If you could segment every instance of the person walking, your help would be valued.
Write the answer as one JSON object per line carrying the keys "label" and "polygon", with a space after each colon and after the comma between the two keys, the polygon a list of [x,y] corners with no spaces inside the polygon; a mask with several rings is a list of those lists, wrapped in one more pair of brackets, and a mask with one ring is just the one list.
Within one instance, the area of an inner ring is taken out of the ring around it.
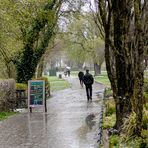
{"label": "person walking", "polygon": [[92,84],[94,83],[94,79],[92,75],[90,74],[88,69],[87,68],[86,73],[83,77],[83,81],[85,85],[86,89],[87,100],[90,101],[88,100],[92,101]]}
{"label": "person walking", "polygon": [[84,74],[81,70],[78,74],[79,79],[80,83],[80,84],[83,88],[83,78]]}
{"label": "person walking", "polygon": [[64,71],[65,78],[67,75],[67,68],[65,66]]}
{"label": "person walking", "polygon": [[70,77],[70,69],[72,69],[68,66],[66,67],[68,76]]}

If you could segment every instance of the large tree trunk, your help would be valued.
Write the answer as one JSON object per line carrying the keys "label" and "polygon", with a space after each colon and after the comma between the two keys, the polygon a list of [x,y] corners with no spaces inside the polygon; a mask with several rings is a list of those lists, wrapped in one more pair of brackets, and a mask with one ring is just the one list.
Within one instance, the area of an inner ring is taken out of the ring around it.
{"label": "large tree trunk", "polygon": [[[134,1],[135,17],[135,42],[133,48],[134,48],[133,51],[135,56],[134,57],[134,61],[135,75],[135,79],[133,95],[133,99],[132,101],[133,105],[133,109],[136,114],[136,126],[135,133],[140,136],[141,134],[142,125],[141,127],[142,122],[143,106],[144,103],[143,98],[143,93],[144,75],[144,54],[145,40],[146,36],[144,37],[143,33],[144,33],[142,29],[144,24],[141,23],[142,19],[142,11],[144,8],[144,7],[142,8],[142,7],[138,0],[136,0]],[[148,6],[148,2],[145,1],[145,7]],[[147,17],[148,19],[148,15],[147,13]],[[147,46],[147,43],[146,44]]]}
{"label": "large tree trunk", "polygon": [[36,69],[36,78],[38,78],[42,77],[43,70],[44,66],[44,58],[42,57]]}
{"label": "large tree trunk", "polygon": [[[128,85],[129,77],[131,77],[127,70],[128,66],[128,60],[126,56],[126,51],[128,52],[127,46],[128,36],[127,37],[128,29],[128,18],[127,14],[129,14],[124,12],[129,10],[126,9],[127,5],[126,1],[119,2],[118,0],[114,0],[113,5],[113,13],[114,31],[114,44],[116,51],[115,53],[116,67],[117,88],[116,109],[117,114],[116,128],[120,130],[121,126],[123,123],[123,119],[128,116],[131,112],[132,110],[131,101],[131,97],[130,93],[134,92],[132,91],[130,87],[132,86]],[[131,91],[133,92],[128,92]]]}
{"label": "large tree trunk", "polygon": [[100,74],[101,74],[101,64],[94,63],[94,75],[97,76]]}
{"label": "large tree trunk", "polygon": [[105,34],[105,54],[106,68],[113,92],[113,96],[115,100],[116,108],[116,121],[115,128],[120,131],[122,127],[124,121],[124,117],[128,117],[133,110],[136,114],[136,121],[135,134],[140,135],[141,131],[142,114],[143,108],[143,96],[142,92],[143,88],[143,71],[144,47],[147,42],[146,40],[146,36],[143,35],[145,26],[141,23],[141,19],[146,16],[140,12],[145,9],[147,5],[145,0],[145,7],[141,8],[142,3],[138,0],[132,1],[133,0],[125,1],[114,0],[110,1],[98,0],[100,14],[104,28]]}

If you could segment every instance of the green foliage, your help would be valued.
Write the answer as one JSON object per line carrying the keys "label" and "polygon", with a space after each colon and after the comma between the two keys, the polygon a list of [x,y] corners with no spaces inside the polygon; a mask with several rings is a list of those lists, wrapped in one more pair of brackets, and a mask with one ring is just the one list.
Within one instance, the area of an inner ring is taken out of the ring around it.
{"label": "green foliage", "polygon": [[16,89],[20,89],[27,90],[28,86],[27,84],[21,83],[16,83]]}
{"label": "green foliage", "polygon": [[113,92],[112,92],[111,88],[106,88],[104,94],[104,96],[106,99],[113,96]]}
{"label": "green foliage", "polygon": [[[129,118],[125,119],[125,121],[122,130],[122,135],[121,133],[120,137],[117,135],[111,135],[109,138],[109,144],[110,148],[119,147],[123,147],[123,146],[127,148],[144,148],[148,147],[148,136],[147,123],[148,125],[147,115],[144,113],[142,125],[143,129],[144,128],[141,133],[141,137],[138,137],[134,135],[136,124],[136,114],[134,113],[130,115]],[[113,127],[113,126],[115,122],[112,122],[114,118],[115,114],[112,115],[108,117],[105,117],[104,122],[103,124],[104,128],[109,128]]]}
{"label": "green foliage", "polygon": [[144,109],[143,113],[142,126],[143,129],[147,129],[148,127],[148,109],[147,111]]}
{"label": "green foliage", "polygon": [[[15,77],[11,73],[15,71],[13,67],[15,63],[16,67],[17,73],[17,78],[18,82],[22,82],[27,83],[27,80],[31,79],[35,72],[36,67],[38,62],[48,46],[48,43],[52,35],[57,19],[57,10],[60,5],[60,1],[42,0],[37,0],[15,1],[5,0],[0,2],[0,23],[1,27],[0,38],[0,62],[3,62],[3,68],[7,74],[9,71],[9,77]],[[12,64],[13,61],[13,66]]]}
{"label": "green foliage", "polygon": [[135,137],[126,143],[126,147],[129,148],[147,148],[148,146],[148,131],[146,130],[142,130],[141,136],[142,135],[141,137]]}
{"label": "green foliage", "polygon": [[70,87],[69,83],[63,79],[61,79],[55,76],[49,76],[51,77],[47,77],[49,82],[50,82],[51,90],[52,91],[62,90]]}
{"label": "green foliage", "polygon": [[105,110],[103,124],[103,128],[106,129],[112,128],[115,124],[116,120],[116,116],[115,112],[116,112],[114,99],[112,98],[113,99],[109,99],[105,100],[105,108],[106,106]]}
{"label": "green foliage", "polygon": [[147,105],[148,101],[148,78],[145,78],[144,81],[144,97],[145,103],[145,107],[148,109]]}
{"label": "green foliage", "polygon": [[120,141],[120,137],[117,135],[111,135],[109,138],[109,147],[112,148],[116,147],[119,148]]}
{"label": "green foliage", "polygon": [[0,75],[3,75],[4,78],[14,78],[16,77],[15,73],[16,73],[14,64],[11,62],[12,58],[16,52],[20,51],[20,47],[21,49],[23,44],[21,38],[20,29],[18,26],[18,22],[16,18],[17,13],[14,13],[15,9],[13,2],[9,0],[3,0],[5,1],[0,1],[0,58],[1,68]]}
{"label": "green foliage", "polygon": [[[129,117],[124,120],[124,123],[122,129],[121,139],[116,135],[111,135],[109,139],[110,148],[111,147],[119,147],[124,145],[125,147],[125,144],[127,148],[138,148],[143,147],[143,148],[147,146],[148,140],[148,132],[147,128],[148,122],[148,112],[145,110],[144,109],[142,123],[142,127],[143,129],[141,133],[141,137],[135,137],[134,132],[135,134],[136,120],[136,114],[133,112]],[[115,114],[115,104],[113,99],[110,99],[105,102],[106,108],[106,110],[104,116],[103,128],[106,129],[112,128],[115,124],[116,119]]]}
{"label": "green foliage", "polygon": [[[133,112],[129,117],[125,119],[122,130],[123,133],[122,136],[123,139],[122,140],[126,142],[130,141],[134,139],[135,139],[135,134],[136,120],[136,114]],[[147,130],[148,120],[148,111],[147,113],[144,109],[143,115],[142,124],[143,131]],[[144,133],[141,133],[141,137],[142,135]],[[148,130],[147,133],[148,135]]]}
{"label": "green foliage", "polygon": [[148,104],[147,102],[144,106],[147,111],[148,109]]}
{"label": "green foliage", "polygon": [[[95,76],[95,80],[98,82],[103,84],[108,88],[110,88],[110,82],[106,72],[102,72],[99,76]],[[106,90],[109,91],[108,89]],[[107,92],[106,91],[106,93],[107,93]]]}
{"label": "green foliage", "polygon": [[96,25],[90,14],[88,13],[82,15],[77,13],[69,18],[70,20],[68,24],[67,23],[66,35],[65,33],[63,40],[64,38],[66,52],[67,52],[70,59],[78,63],[84,63],[84,61],[90,62],[94,62],[101,65],[104,60],[104,44],[103,40],[101,40],[99,32],[95,25]]}
{"label": "green foliage", "polygon": [[[17,78],[18,82],[26,82],[33,77],[34,74],[38,63],[40,60],[40,59],[45,51],[48,45],[49,39],[50,39],[52,35],[52,34],[51,30],[52,31],[50,26],[48,26],[47,31],[45,34],[43,41],[39,47],[34,51],[33,52],[33,48],[32,46],[34,38],[37,38],[35,34],[37,34],[41,31],[39,30],[44,26],[40,25],[42,26],[35,26],[34,29],[36,30],[31,30],[34,32],[34,36],[32,40],[31,38],[26,44],[24,48],[25,49],[21,58],[19,62],[17,62]],[[30,36],[32,37],[32,33]],[[35,29],[37,28],[38,30]]]}
{"label": "green foliage", "polygon": [[112,148],[121,148],[119,147],[123,148],[121,147],[132,148],[147,148],[148,146],[148,131],[146,130],[142,130],[142,136],[140,137],[135,137],[127,142],[123,141],[122,140],[122,136],[118,137],[120,136],[115,135],[111,135],[109,138],[109,147]]}
{"label": "green foliage", "polygon": [[7,117],[17,114],[15,112],[0,112],[0,120],[3,120],[9,118]]}
{"label": "green foliage", "polygon": [[135,131],[136,125],[136,114],[134,111],[129,117],[124,120],[124,123],[122,129],[123,133],[122,138],[123,136],[123,141],[127,142],[128,141],[133,138],[134,138]]}
{"label": "green foliage", "polygon": [[144,81],[144,91],[148,93],[148,78],[145,78]]}
{"label": "green foliage", "polygon": [[103,129],[107,129],[111,128],[115,125],[116,119],[116,118],[115,114],[113,114],[109,116],[104,116],[103,123]]}
{"label": "green foliage", "polygon": [[106,108],[105,113],[106,116],[109,116],[115,113],[116,109],[115,111],[115,103],[113,99],[110,99],[106,101],[105,104]]}

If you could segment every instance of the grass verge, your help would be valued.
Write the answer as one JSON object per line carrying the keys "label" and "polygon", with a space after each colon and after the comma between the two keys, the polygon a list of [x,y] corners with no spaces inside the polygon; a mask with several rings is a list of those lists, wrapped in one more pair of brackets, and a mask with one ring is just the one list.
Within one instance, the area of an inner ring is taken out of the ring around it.
{"label": "grass verge", "polygon": [[17,114],[16,112],[0,112],[0,121],[6,119],[11,116]]}
{"label": "grass verge", "polygon": [[50,84],[50,90],[53,91],[62,90],[70,87],[70,84],[66,81],[63,79],[61,79],[55,76],[46,76],[46,79],[47,77]]}
{"label": "grass verge", "polygon": [[[148,132],[147,128],[148,122],[147,118],[148,116],[148,110],[147,112],[146,107],[144,107],[143,117],[142,124],[142,128],[141,137],[137,137],[133,136],[134,128],[135,128],[136,116],[132,114],[131,114],[129,118],[125,119],[125,121],[122,130],[123,130],[119,137],[119,135],[110,135],[109,138],[109,147],[112,148],[116,147],[117,148],[123,147],[130,148],[143,148],[148,147]],[[108,129],[112,128],[115,124],[116,119],[115,110],[115,104],[113,99],[109,99],[105,101],[106,111],[105,109],[103,124],[103,129]]]}
{"label": "grass verge", "polygon": [[99,76],[95,76],[95,81],[103,84],[107,87],[110,88],[110,82],[107,75],[107,72],[103,71],[105,72],[101,72],[101,73]]}

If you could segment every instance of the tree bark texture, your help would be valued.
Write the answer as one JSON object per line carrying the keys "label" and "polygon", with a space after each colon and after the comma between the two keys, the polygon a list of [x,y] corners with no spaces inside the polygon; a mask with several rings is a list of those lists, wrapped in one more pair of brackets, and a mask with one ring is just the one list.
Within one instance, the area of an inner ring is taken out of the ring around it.
{"label": "tree bark texture", "polygon": [[101,65],[100,65],[96,63],[94,63],[94,75],[97,76],[100,74],[101,74]]}
{"label": "tree bark texture", "polygon": [[[113,96],[115,100],[116,108],[116,121],[115,128],[120,131],[124,122],[124,118],[129,116],[131,112],[135,112],[137,117],[136,118],[137,124],[135,128],[135,134],[140,135],[141,129],[142,116],[143,106],[143,93],[144,71],[144,50],[147,44],[145,32],[147,32],[148,30],[146,26],[146,21],[143,21],[147,18],[147,13],[143,14],[144,11],[146,11],[146,7],[148,2],[144,1],[144,4],[137,0],[134,1],[130,0],[126,1],[120,0],[107,0],[106,2],[103,0],[99,0],[98,3],[100,16],[101,16],[102,23],[104,27],[105,37],[105,54],[106,68],[113,92]],[[144,22],[144,24],[140,23]]]}
{"label": "tree bark texture", "polygon": [[39,63],[38,64],[37,68],[36,69],[36,74],[37,72],[36,76],[37,78],[41,78],[42,76],[44,65],[44,57],[43,55]]}

